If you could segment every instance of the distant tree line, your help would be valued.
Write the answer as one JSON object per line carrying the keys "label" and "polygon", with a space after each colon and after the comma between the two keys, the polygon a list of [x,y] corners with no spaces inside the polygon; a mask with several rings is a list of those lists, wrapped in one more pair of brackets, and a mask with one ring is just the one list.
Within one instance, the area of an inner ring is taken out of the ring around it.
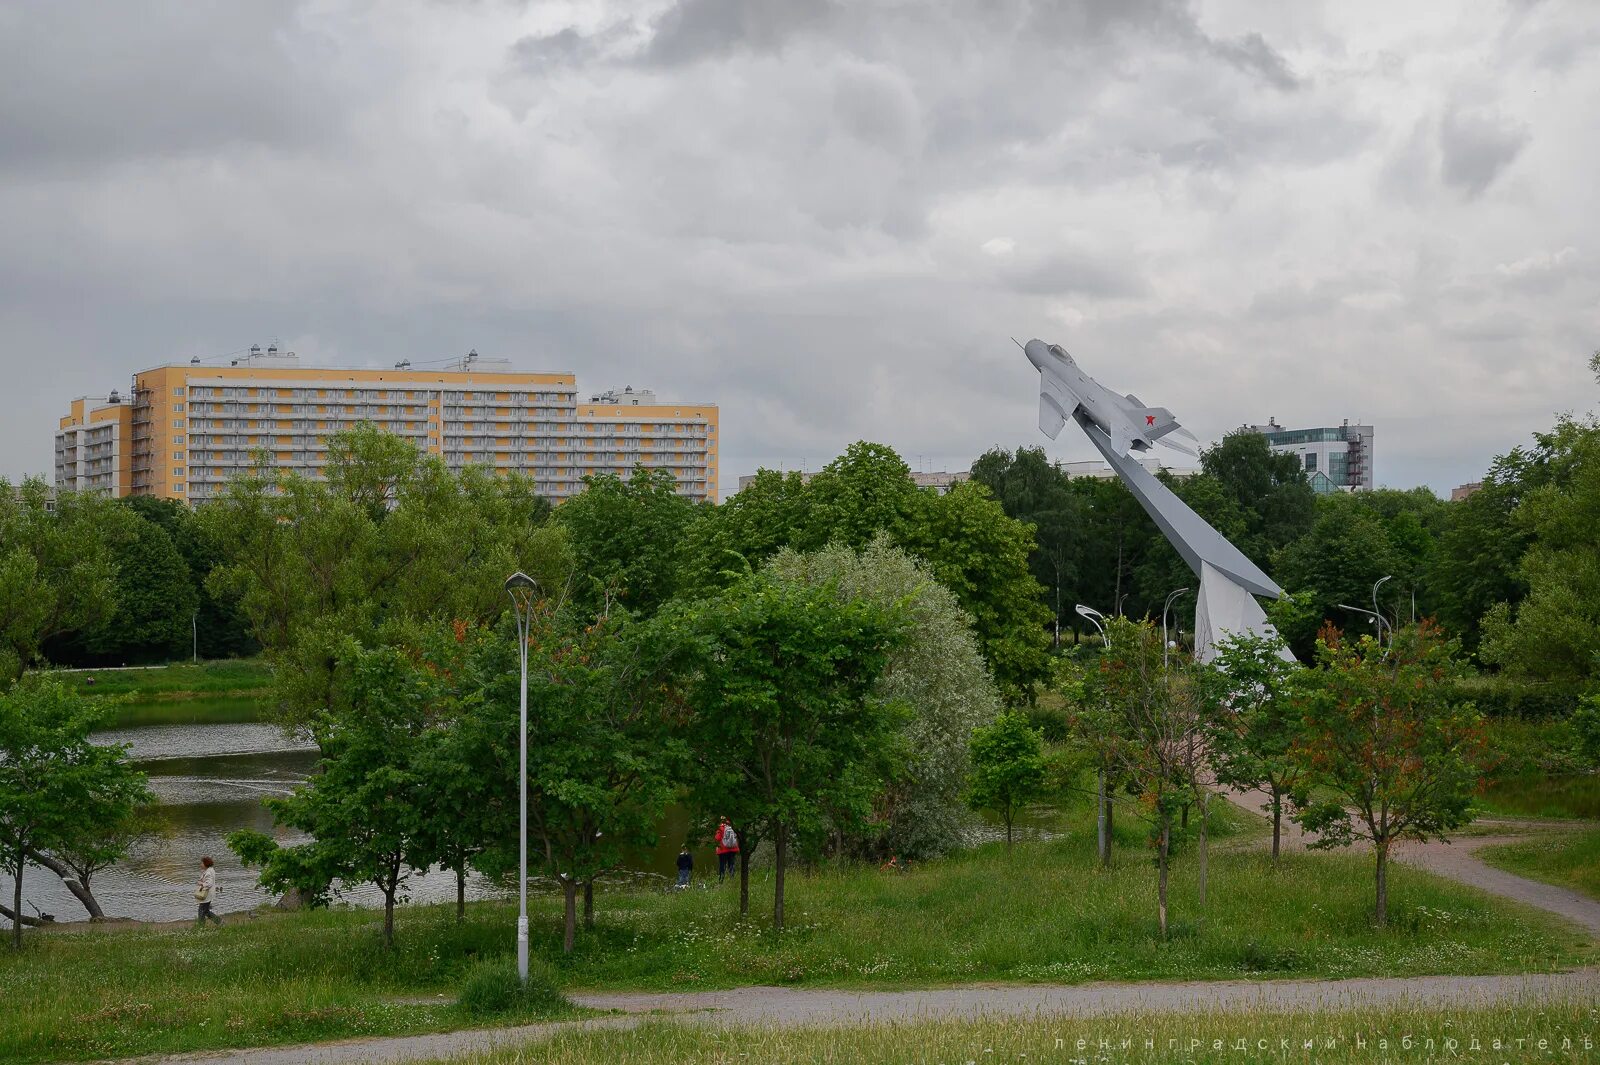
{"label": "distant tree line", "polygon": [[[1238,430],[1202,452],[1199,473],[1182,479],[1160,475],[1177,495],[1242,549],[1291,595],[1273,610],[1273,619],[1299,658],[1310,660],[1322,625],[1369,631],[1372,623],[1338,604],[1370,608],[1373,585],[1386,576],[1377,605],[1393,626],[1434,617],[1480,666],[1543,680],[1577,682],[1593,676],[1600,642],[1600,464],[1600,423],[1593,416],[1562,416],[1553,428],[1492,462],[1478,491],[1459,502],[1442,501],[1426,488],[1315,495],[1296,456],[1273,454],[1261,434]],[[1167,594],[1196,580],[1120,481],[1069,477],[1034,448],[985,453],[971,472],[1010,516],[1034,526],[1028,564],[1052,623],[1072,637],[1090,632],[1072,607],[1083,602],[1110,616],[1158,617]],[[1600,376],[1600,353],[1590,366]]]}

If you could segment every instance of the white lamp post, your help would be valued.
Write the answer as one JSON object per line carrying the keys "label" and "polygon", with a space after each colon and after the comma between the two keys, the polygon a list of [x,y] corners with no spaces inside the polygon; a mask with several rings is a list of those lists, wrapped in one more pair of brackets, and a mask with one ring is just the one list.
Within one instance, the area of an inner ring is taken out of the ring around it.
{"label": "white lamp post", "polygon": [[[1097,774],[1096,820],[1097,824],[1097,849],[1103,864],[1109,864],[1109,847],[1107,817],[1106,782],[1105,769],[1103,763]],[[1104,616],[1098,611],[1081,603],[1075,605],[1075,613],[1091,622],[1100,631],[1104,645],[1109,646],[1109,640],[1104,623]]]}
{"label": "white lamp post", "polygon": [[520,820],[519,843],[519,910],[517,924],[517,961],[519,981],[525,985],[528,979],[529,963],[529,931],[527,911],[527,734],[528,640],[533,605],[538,596],[539,586],[534,579],[519,571],[507,579],[505,587],[513,603],[517,621],[520,668],[519,757],[519,798]]}
{"label": "white lamp post", "polygon": [[1167,667],[1168,659],[1168,646],[1169,648],[1167,617],[1171,606],[1175,600],[1188,592],[1188,588],[1181,588],[1170,593],[1166,598],[1163,609],[1162,621],[1163,629],[1163,667]]}

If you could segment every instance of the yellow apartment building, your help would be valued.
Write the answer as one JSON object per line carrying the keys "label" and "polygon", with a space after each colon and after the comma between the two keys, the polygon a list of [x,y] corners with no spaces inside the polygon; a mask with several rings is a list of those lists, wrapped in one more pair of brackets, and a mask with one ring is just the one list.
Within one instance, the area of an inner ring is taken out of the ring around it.
{"label": "yellow apartment building", "polygon": [[132,407],[114,390],[104,402],[83,398],[73,400],[68,414],[60,419],[55,438],[55,485],[58,491],[88,491],[119,497],[131,494],[131,457],[130,450]]}
{"label": "yellow apartment building", "polygon": [[[265,453],[276,466],[318,477],[326,463],[328,435],[367,422],[414,442],[421,451],[440,456],[451,470],[474,464],[530,477],[541,494],[557,502],[581,491],[584,476],[603,473],[626,475],[638,464],[671,471],[683,496],[715,502],[718,482],[718,407],[704,403],[659,403],[651,392],[607,392],[580,403],[575,376],[569,372],[516,372],[503,360],[481,359],[474,353],[442,370],[417,369],[404,362],[389,370],[304,367],[293,353],[256,349],[226,367],[192,363],[157,367],[136,374],[125,421],[128,493],[199,502],[221,495],[227,483]],[[62,441],[58,433],[58,487],[62,486]]]}

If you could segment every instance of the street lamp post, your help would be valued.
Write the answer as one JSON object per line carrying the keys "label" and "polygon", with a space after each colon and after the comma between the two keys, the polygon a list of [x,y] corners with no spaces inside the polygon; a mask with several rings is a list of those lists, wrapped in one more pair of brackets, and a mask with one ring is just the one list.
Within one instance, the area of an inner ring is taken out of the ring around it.
{"label": "street lamp post", "polygon": [[506,580],[505,585],[516,613],[520,667],[519,752],[519,907],[517,923],[517,965],[520,984],[526,985],[529,971],[529,931],[527,907],[527,736],[528,644],[533,605],[538,596],[539,586],[534,579],[519,571]]}
{"label": "street lamp post", "polygon": [[1175,600],[1188,592],[1189,588],[1182,588],[1169,593],[1164,603],[1162,619],[1163,633],[1163,667],[1166,668],[1168,661],[1168,649],[1169,645],[1167,620],[1168,612],[1172,604]]}
{"label": "street lamp post", "polygon": [[[1372,599],[1374,612],[1381,616],[1381,612],[1378,601],[1378,592],[1380,587],[1386,582],[1392,579],[1392,575],[1386,575],[1374,583],[1372,591]],[[1394,626],[1390,626],[1392,632]],[[1381,641],[1381,632],[1380,634],[1380,643]]]}
{"label": "street lamp post", "polygon": [[[1374,609],[1370,610],[1348,604],[1339,603],[1335,605],[1342,609],[1368,616],[1372,618],[1377,629],[1377,638],[1381,649],[1383,642],[1384,628],[1387,622],[1378,607],[1378,589],[1385,582],[1391,579],[1390,575],[1377,580],[1373,586],[1372,595]],[[1391,641],[1393,627],[1391,625]]]}
{"label": "street lamp post", "polygon": [[[1110,852],[1109,843],[1108,805],[1106,793],[1106,774],[1103,760],[1097,771],[1096,820],[1097,824],[1097,850],[1103,865],[1109,865]],[[1089,621],[1099,630],[1104,644],[1109,647],[1109,639],[1104,623],[1104,616],[1098,611],[1083,604],[1076,604],[1074,609],[1077,614]]]}
{"label": "street lamp post", "polygon": [[197,610],[192,613],[192,661],[197,664],[198,662],[198,646],[197,623],[198,612]]}

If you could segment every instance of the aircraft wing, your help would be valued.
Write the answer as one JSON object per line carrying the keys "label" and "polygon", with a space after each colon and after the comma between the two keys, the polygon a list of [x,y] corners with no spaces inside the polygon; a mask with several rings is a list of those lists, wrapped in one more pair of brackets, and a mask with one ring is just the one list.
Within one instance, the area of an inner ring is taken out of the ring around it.
{"label": "aircraft wing", "polygon": [[1050,439],[1055,439],[1068,418],[1081,406],[1081,399],[1072,389],[1048,370],[1044,368],[1041,372],[1039,427]]}

